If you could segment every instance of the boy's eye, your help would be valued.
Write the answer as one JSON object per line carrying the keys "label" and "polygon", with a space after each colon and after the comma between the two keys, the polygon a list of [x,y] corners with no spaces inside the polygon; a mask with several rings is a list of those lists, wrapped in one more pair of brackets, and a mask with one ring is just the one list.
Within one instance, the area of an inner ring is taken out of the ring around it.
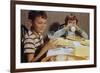
{"label": "boy's eye", "polygon": [[44,22],[37,22],[38,24],[42,24]]}
{"label": "boy's eye", "polygon": [[71,23],[70,21],[69,23]]}
{"label": "boy's eye", "polygon": [[38,22],[38,24],[43,24],[40,22]]}

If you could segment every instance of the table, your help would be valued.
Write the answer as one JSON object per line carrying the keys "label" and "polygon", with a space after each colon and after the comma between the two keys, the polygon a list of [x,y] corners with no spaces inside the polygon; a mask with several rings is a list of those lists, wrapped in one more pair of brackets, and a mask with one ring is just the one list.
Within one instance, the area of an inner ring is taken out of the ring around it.
{"label": "table", "polygon": [[[85,60],[89,59],[89,40],[76,36],[75,37],[69,36],[64,39],[65,38],[57,38],[58,43],[57,46],[62,46],[60,48],[56,48],[54,49],[48,50],[47,56],[43,59],[42,58],[42,62],[49,61],[61,61],[76,60]],[[67,51],[70,49],[73,49],[68,53]]]}

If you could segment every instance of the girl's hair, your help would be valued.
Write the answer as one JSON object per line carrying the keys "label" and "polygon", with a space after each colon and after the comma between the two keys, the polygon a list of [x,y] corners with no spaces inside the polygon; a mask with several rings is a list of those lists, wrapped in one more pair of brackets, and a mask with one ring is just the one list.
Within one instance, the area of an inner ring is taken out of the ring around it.
{"label": "girl's hair", "polygon": [[67,25],[69,20],[74,21],[72,20],[76,20],[76,23],[78,23],[78,20],[76,16],[72,14],[71,13],[68,17],[68,14],[65,18],[65,24]]}
{"label": "girl's hair", "polygon": [[32,22],[32,25],[31,30],[34,30],[34,22],[37,16],[38,17],[42,17],[43,19],[47,19],[47,15],[45,11],[35,11],[31,10],[30,12],[29,10],[28,16],[28,20],[29,18]]}

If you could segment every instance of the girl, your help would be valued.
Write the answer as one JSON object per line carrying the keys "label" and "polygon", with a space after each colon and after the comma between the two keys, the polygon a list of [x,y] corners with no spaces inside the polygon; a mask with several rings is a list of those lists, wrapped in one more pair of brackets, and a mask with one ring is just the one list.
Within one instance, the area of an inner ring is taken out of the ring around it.
{"label": "girl", "polygon": [[74,35],[79,36],[83,38],[88,39],[88,36],[86,32],[84,32],[81,28],[80,29],[78,25],[78,21],[77,17],[72,14],[68,16],[66,16],[65,20],[65,24],[64,24],[60,26],[61,28],[61,29],[54,33],[54,37],[59,37],[63,36],[64,37],[73,35],[72,36]]}

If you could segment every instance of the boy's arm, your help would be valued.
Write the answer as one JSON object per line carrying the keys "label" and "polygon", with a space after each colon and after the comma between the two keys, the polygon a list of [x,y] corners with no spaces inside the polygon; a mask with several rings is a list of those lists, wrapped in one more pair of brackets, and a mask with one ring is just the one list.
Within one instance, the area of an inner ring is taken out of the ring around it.
{"label": "boy's arm", "polygon": [[27,58],[28,63],[29,62],[33,62],[34,58],[34,54],[32,53],[28,53],[30,54],[26,54]]}

